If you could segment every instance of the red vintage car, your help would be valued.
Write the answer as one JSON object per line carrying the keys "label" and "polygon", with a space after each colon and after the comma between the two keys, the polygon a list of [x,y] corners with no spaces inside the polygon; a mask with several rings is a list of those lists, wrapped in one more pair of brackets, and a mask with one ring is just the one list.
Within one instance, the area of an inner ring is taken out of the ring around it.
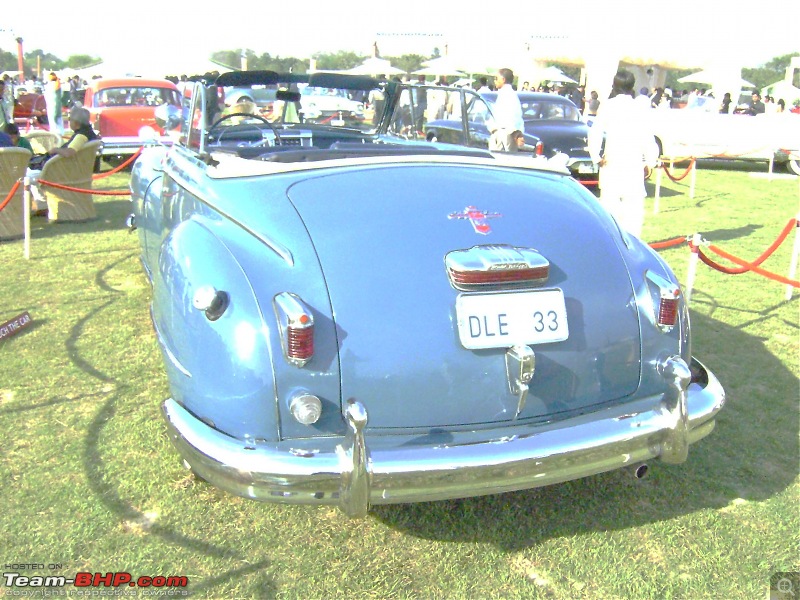
{"label": "red vintage car", "polygon": [[45,128],[47,121],[45,97],[41,94],[32,92],[19,95],[14,104],[14,120],[20,127]]}
{"label": "red vintage car", "polygon": [[[117,78],[92,80],[85,92],[84,105],[91,113],[93,127],[103,140],[102,155],[107,156],[123,156],[133,154],[142,146],[138,131],[144,126],[150,126],[161,134],[165,133],[156,124],[154,114],[157,107],[166,104],[181,108],[181,98],[177,86],[168,80],[136,78]],[[163,136],[162,140],[166,145],[171,143],[170,138]]]}

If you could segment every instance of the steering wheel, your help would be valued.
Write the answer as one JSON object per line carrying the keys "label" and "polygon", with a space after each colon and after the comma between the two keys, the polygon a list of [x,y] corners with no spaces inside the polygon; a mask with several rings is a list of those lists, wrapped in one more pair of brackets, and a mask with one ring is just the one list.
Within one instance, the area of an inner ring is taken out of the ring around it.
{"label": "steering wheel", "polygon": [[[265,118],[259,115],[248,113],[232,113],[225,115],[212,124],[208,131],[208,135],[210,138],[215,129],[219,128],[221,123],[229,119],[236,117],[252,118],[262,122],[268,126],[272,131],[275,137],[275,146],[283,145],[283,142],[277,129],[272,123]],[[221,142],[224,133],[224,129],[219,135],[216,142]]]}

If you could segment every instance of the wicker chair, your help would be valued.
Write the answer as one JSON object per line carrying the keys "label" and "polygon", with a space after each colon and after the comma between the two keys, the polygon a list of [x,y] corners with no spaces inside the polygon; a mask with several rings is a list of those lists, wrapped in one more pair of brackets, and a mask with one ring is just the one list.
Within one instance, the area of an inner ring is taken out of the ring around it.
{"label": "wicker chair", "polygon": [[23,135],[30,141],[34,154],[45,154],[51,149],[61,146],[63,140],[61,136],[53,132],[42,130],[33,130]]}
{"label": "wicker chair", "polygon": [[48,217],[50,221],[86,221],[96,218],[96,213],[93,198],[91,193],[60,189],[40,182],[49,182],[80,189],[91,190],[93,181],[92,177],[96,156],[102,144],[98,139],[87,143],[72,157],[54,156],[46,162],[38,178],[40,191],[46,200],[48,208]]}
{"label": "wicker chair", "polygon": [[[2,147],[0,151],[0,205],[5,201],[14,185],[19,179],[24,177],[31,155],[27,149],[14,147]],[[14,239],[21,238],[24,234],[23,211],[24,207],[23,194],[23,186],[21,182],[13,197],[0,213],[0,239]]]}

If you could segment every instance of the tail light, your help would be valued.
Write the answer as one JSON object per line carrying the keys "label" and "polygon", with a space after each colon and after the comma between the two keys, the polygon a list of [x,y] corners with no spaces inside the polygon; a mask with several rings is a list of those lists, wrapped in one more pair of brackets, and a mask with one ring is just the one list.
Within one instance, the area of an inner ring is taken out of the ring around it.
{"label": "tail light", "polygon": [[535,155],[538,156],[543,156],[544,154],[544,147],[543,143],[540,141],[536,143],[535,150]]}
{"label": "tail light", "polygon": [[544,283],[549,277],[549,261],[534,249],[515,247],[508,245],[488,245],[486,246],[475,246],[467,250],[457,250],[448,253],[445,258],[445,264],[451,284],[454,288],[464,291],[473,291],[493,286],[522,287]]}
{"label": "tail light", "polygon": [[679,313],[681,293],[680,286],[649,270],[646,274],[653,302],[654,317],[655,323],[664,333],[669,332],[677,323]]}
{"label": "tail light", "polygon": [[676,324],[680,297],[680,290],[676,289],[674,290],[662,290],[660,297],[657,322],[659,326],[663,328],[667,327],[672,328]]}
{"label": "tail light", "polygon": [[281,342],[284,356],[287,362],[297,367],[303,367],[314,356],[314,320],[311,308],[297,296],[288,292],[283,292],[274,297],[274,307],[280,331]]}

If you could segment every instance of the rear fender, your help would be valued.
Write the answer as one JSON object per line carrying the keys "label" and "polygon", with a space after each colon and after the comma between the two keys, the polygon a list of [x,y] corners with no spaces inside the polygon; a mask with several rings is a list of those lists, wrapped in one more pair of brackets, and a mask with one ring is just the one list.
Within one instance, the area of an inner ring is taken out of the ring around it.
{"label": "rear fender", "polygon": [[[176,226],[164,239],[154,275],[153,319],[164,356],[175,399],[197,416],[221,431],[241,439],[274,440],[278,439],[278,422],[275,404],[275,379],[272,363],[273,352],[263,309],[260,305],[240,264],[213,229],[220,229],[220,224],[211,224],[205,217],[195,216]],[[204,307],[202,297],[212,290],[224,297],[224,309],[211,315]]]}

